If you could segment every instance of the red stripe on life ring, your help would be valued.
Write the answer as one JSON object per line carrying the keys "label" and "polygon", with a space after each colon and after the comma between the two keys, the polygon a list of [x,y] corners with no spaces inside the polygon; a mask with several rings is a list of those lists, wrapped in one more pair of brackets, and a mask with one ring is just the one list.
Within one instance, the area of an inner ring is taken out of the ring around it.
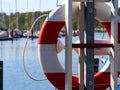
{"label": "red stripe on life ring", "polygon": [[61,29],[65,24],[65,22],[63,21],[45,21],[42,26],[41,30],[40,31],[38,42],[38,44],[56,44],[57,42],[57,38],[59,33]]}
{"label": "red stripe on life ring", "polygon": [[97,72],[94,76],[94,84],[95,82],[94,90],[104,90],[110,86],[110,72]]}
{"label": "red stripe on life ring", "polygon": [[[58,89],[61,90],[65,90],[65,73],[45,73],[45,75],[46,75],[48,80]],[[72,90],[79,90],[78,77],[72,76]]]}
{"label": "red stripe on life ring", "polygon": [[[95,85],[94,86],[94,90],[104,90],[110,86],[110,72],[97,72],[94,76],[94,81]],[[45,73],[45,75],[46,75],[48,80],[58,89],[61,90],[65,90],[65,73]],[[79,88],[78,77],[72,76],[72,90],[79,90]],[[120,71],[118,74],[120,75]]]}
{"label": "red stripe on life ring", "polygon": [[111,37],[111,22],[104,22],[100,23],[102,24],[105,29],[106,29],[110,39]]}
{"label": "red stripe on life ring", "polygon": [[[103,90],[107,89],[110,85],[110,72],[97,72],[94,76],[94,84],[95,82],[94,90]],[[120,74],[120,72],[118,72],[118,77]]]}
{"label": "red stripe on life ring", "polygon": [[[108,33],[110,39],[111,37],[111,22],[102,22],[102,24],[106,29]],[[118,44],[120,44],[120,23],[118,23]]]}

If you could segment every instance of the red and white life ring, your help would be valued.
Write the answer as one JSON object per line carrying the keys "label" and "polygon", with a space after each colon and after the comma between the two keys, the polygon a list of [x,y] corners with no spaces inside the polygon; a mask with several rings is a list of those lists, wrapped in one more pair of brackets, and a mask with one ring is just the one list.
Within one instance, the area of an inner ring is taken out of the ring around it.
{"label": "red and white life ring", "polygon": [[[42,26],[39,37],[38,42],[38,53],[41,63],[41,65],[45,74],[47,78],[56,88],[60,90],[64,90],[65,88],[65,71],[61,65],[58,59],[56,50],[57,48],[57,38],[60,31],[65,24],[65,4],[62,4],[54,9],[46,19]],[[95,90],[104,90],[109,86],[110,82],[110,75],[109,68],[110,62],[107,62],[107,63],[100,72],[96,73],[94,76],[95,86]],[[96,3],[96,18],[100,20],[107,30],[106,26],[109,27],[106,23],[107,23],[111,21],[111,11],[109,7],[109,6],[103,3]],[[78,90],[79,86],[78,77],[74,76],[72,76],[72,90]],[[103,55],[105,54],[109,55],[111,53],[109,49],[104,49],[104,50],[101,48],[102,49],[96,50],[96,55],[103,54]],[[73,11],[77,10],[79,4],[76,4],[73,9],[74,9]],[[109,33],[110,35],[110,31],[108,31]],[[98,42],[100,41],[95,41]],[[75,12],[74,14],[76,14]],[[109,43],[108,41],[107,43]],[[100,52],[98,51],[100,50]],[[104,22],[105,21],[107,22]]]}

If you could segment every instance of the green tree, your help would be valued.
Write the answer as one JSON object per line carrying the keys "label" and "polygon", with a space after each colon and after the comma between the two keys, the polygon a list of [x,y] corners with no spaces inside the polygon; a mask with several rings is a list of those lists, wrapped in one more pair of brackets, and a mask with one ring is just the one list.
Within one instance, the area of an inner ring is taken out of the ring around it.
{"label": "green tree", "polygon": [[78,26],[78,20],[76,19],[72,19],[72,22],[73,30],[77,30]]}
{"label": "green tree", "polygon": [[[27,23],[28,27],[28,29],[30,29],[32,22],[32,14],[34,13],[34,20],[41,15],[45,14],[49,14],[51,12],[49,11],[45,11],[43,12],[33,12],[23,13],[19,13],[18,20],[18,22],[19,26],[18,26],[20,30],[26,30],[26,22],[27,24],[26,19],[26,15],[28,20],[28,25]],[[14,29],[15,27],[16,29],[16,18],[15,14],[12,13],[12,14],[8,16],[9,15],[5,15],[5,17],[6,27],[9,28],[10,27]],[[76,18],[72,19],[72,22],[73,30],[77,30],[78,26],[78,20],[79,19]],[[45,18],[44,16],[44,18],[37,22],[37,25],[36,23],[35,27],[38,31],[41,27],[43,22],[44,22]],[[99,28],[103,27],[101,23],[97,20],[95,20],[95,27]],[[2,18],[2,17],[0,14],[0,18],[1,20]],[[10,22],[9,24],[9,17],[11,21]],[[0,19],[0,24],[0,26],[2,22],[1,21]]]}
{"label": "green tree", "polygon": [[103,27],[101,23],[97,20],[96,19],[94,25],[95,23],[95,28],[102,28]]}

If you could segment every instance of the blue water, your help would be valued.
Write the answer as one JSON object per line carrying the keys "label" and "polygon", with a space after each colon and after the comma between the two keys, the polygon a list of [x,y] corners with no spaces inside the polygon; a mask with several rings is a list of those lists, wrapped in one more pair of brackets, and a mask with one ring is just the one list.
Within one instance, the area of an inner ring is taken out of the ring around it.
{"label": "blue water", "polygon": [[[22,56],[23,48],[25,41],[25,39],[18,39],[20,40],[9,41],[0,42],[0,59],[4,61],[4,65],[3,69],[4,68],[3,72],[4,74],[4,78],[3,82],[4,86],[3,89],[6,90],[52,90],[53,88],[49,82],[47,80],[42,82],[37,82],[32,80],[25,74],[22,63]],[[30,40],[27,47],[25,57],[25,62],[28,72],[34,77],[39,78],[37,79],[41,79],[45,78],[45,77],[39,64],[37,50],[37,39],[33,39],[35,40]]]}
{"label": "blue water", "polygon": [[[16,39],[18,40],[8,41],[0,41],[0,60],[4,61],[3,74],[4,72],[3,85],[4,85],[3,88],[5,90],[54,90],[54,87],[50,84],[48,80],[43,81],[39,82],[31,80],[26,74],[24,71],[22,61],[22,57],[23,49],[26,39]],[[45,77],[41,67],[39,63],[38,55],[37,50],[37,39],[33,39],[33,40],[30,39],[26,49],[25,58],[25,62],[27,70],[30,74],[32,76],[35,78],[40,79],[44,79]],[[73,62],[73,74],[77,74],[78,72],[77,73],[78,56],[76,52],[74,50],[73,53],[73,58],[72,56]],[[65,67],[64,62],[65,62],[65,58],[64,53],[65,55],[64,49],[59,55],[58,53],[58,57],[63,67]],[[107,39],[106,34],[100,33],[96,33],[95,36],[95,38],[99,39],[103,39],[103,38]],[[73,37],[73,42],[76,42],[78,38],[79,37]],[[63,38],[59,38],[64,44],[65,39]]]}
{"label": "blue water", "polygon": [[120,85],[118,85],[118,90],[120,90]]}

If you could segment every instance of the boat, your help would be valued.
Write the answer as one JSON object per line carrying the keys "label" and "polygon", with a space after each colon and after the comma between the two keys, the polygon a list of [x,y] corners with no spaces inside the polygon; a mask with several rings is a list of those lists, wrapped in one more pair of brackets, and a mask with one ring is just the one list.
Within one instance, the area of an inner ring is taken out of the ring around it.
{"label": "boat", "polygon": [[17,28],[15,30],[14,28],[13,34],[13,38],[21,38],[22,36],[22,31]]}
{"label": "boat", "polygon": [[0,31],[0,41],[13,40],[13,38],[9,37],[9,33],[6,31]]}
{"label": "boat", "polygon": [[9,36],[8,32],[6,31],[0,31],[0,38],[4,38]]}

